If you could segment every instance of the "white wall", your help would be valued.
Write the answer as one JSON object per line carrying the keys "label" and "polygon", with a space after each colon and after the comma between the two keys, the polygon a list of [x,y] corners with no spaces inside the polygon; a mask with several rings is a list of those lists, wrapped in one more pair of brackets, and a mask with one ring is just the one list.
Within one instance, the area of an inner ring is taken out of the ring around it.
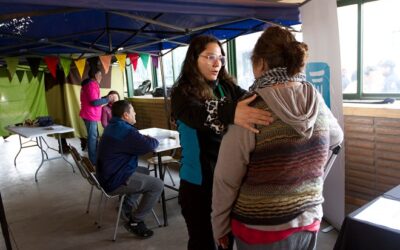
{"label": "white wall", "polygon": [[[342,94],[340,56],[339,35],[337,17],[337,9],[336,0],[313,0],[300,7],[304,42],[308,44],[310,52],[309,62],[324,62],[328,64],[330,68],[330,72],[331,110],[343,128]],[[325,203],[324,204],[324,216],[327,221],[332,224],[335,228],[339,229],[345,216],[344,175],[344,149],[342,149],[325,183],[324,188]]]}

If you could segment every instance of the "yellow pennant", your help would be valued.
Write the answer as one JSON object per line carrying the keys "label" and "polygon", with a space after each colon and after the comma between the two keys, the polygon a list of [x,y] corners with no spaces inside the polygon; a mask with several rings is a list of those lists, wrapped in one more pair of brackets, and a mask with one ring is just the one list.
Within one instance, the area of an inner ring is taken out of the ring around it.
{"label": "yellow pennant", "polygon": [[116,57],[120,67],[121,71],[124,72],[126,63],[126,56],[128,55],[124,54],[116,54],[115,57]]}
{"label": "yellow pennant", "polygon": [[82,80],[82,78],[86,64],[86,58],[81,58],[83,59],[75,60],[74,62],[77,68],[81,78]]}

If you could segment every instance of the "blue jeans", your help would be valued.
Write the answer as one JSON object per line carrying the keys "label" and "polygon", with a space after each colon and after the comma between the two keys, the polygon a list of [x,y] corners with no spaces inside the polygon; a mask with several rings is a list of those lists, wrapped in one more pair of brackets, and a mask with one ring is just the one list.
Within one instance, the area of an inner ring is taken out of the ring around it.
{"label": "blue jeans", "polygon": [[88,152],[89,158],[93,165],[97,165],[96,161],[97,157],[97,139],[98,135],[97,126],[97,121],[91,121],[84,119],[83,118],[87,131],[87,142]]}

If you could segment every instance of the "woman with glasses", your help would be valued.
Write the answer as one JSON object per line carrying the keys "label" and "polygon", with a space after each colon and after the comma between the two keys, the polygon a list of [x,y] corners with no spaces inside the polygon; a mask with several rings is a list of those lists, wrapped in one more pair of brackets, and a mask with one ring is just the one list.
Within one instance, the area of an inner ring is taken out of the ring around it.
{"label": "woman with glasses", "polygon": [[181,206],[183,216],[187,225],[189,236],[188,249],[211,250],[216,249],[211,226],[211,201],[213,174],[222,137],[228,125],[234,123],[256,132],[253,127],[254,123],[266,125],[272,121],[269,112],[256,109],[247,106],[256,96],[237,102],[247,92],[235,84],[234,80],[225,69],[226,58],[221,44],[216,38],[209,36],[198,36],[191,41],[182,68],[180,75],[172,91],[171,99],[172,115],[176,122],[180,137],[180,141],[182,148],[182,156],[180,176],[179,202]]}

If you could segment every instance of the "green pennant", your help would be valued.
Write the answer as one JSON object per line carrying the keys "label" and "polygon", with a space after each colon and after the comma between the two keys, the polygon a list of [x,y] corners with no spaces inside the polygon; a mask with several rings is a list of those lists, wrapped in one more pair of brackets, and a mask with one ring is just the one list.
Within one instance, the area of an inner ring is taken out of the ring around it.
{"label": "green pennant", "polygon": [[31,83],[33,78],[35,77],[33,73],[31,72],[33,71],[26,71],[27,78],[29,83]]}
{"label": "green pennant", "polygon": [[147,67],[149,59],[149,54],[140,54],[140,57],[145,68],[147,69]]}
{"label": "green pennant", "polygon": [[18,57],[7,57],[3,59],[6,61],[7,67],[8,72],[9,70],[10,76],[12,78],[16,71],[16,67],[17,67],[19,61]]}
{"label": "green pennant", "polygon": [[58,59],[60,59],[60,63],[63,69],[65,77],[67,77],[68,76],[70,71],[70,67],[72,60],[70,59],[65,58],[61,57]]}
{"label": "green pennant", "polygon": [[25,71],[23,70],[18,70],[20,71],[16,71],[16,74],[18,78],[20,84],[21,83],[22,83],[23,78],[25,74]]}
{"label": "green pennant", "polygon": [[44,76],[44,72],[43,71],[39,71],[36,77],[39,83],[41,83]]}

